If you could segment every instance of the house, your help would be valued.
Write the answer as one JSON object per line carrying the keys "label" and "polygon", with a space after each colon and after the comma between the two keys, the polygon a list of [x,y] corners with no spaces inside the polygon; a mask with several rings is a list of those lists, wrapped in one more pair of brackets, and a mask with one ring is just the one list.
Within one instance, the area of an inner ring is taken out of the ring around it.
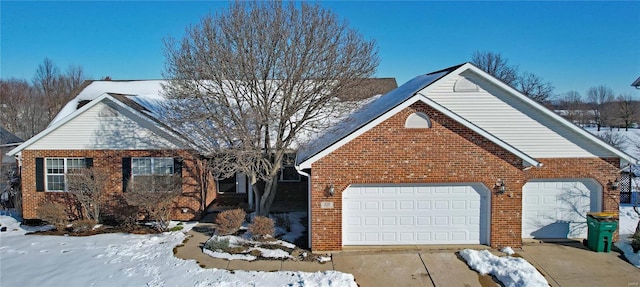
{"label": "house", "polygon": [[632,86],[638,89],[640,89],[640,77],[634,81],[631,85]]}
{"label": "house", "polygon": [[17,191],[18,187],[18,182],[17,177],[19,173],[18,172],[16,159],[5,154],[12,149],[21,144],[24,141],[1,126],[0,127],[0,153],[1,157],[0,170],[0,202],[4,207],[9,206],[13,207],[13,193],[8,191],[12,188]]}
{"label": "house", "polygon": [[460,65],[416,77],[365,106],[330,131],[300,149],[296,162],[298,170],[309,178],[309,241],[313,251],[334,251],[361,245],[483,244],[495,247],[521,247],[524,238],[587,238],[586,213],[590,211],[618,211],[618,194],[614,184],[621,168],[637,160],[566,120],[470,63]]}
{"label": "house", "polygon": [[[252,193],[246,177],[240,173],[231,178],[215,181],[205,169],[202,157],[194,146],[191,138],[163,122],[159,104],[166,99],[162,95],[163,80],[129,81],[89,81],[84,84],[77,96],[64,107],[45,130],[12,150],[7,154],[17,157],[22,167],[23,219],[38,219],[37,208],[46,202],[60,200],[66,196],[66,179],[69,172],[78,167],[92,167],[109,175],[109,193],[113,196],[122,195],[130,184],[138,180],[171,175],[181,177],[182,193],[175,202],[172,218],[180,220],[198,219],[209,211],[237,207],[251,207]],[[307,203],[306,180],[297,173],[293,165],[295,155],[286,162],[280,177],[281,182],[275,204],[283,208],[287,206],[276,201],[300,201],[305,208]],[[371,79],[366,81],[370,95],[383,94],[398,86],[394,79]],[[102,214],[117,213],[117,200],[107,203],[107,210]]]}

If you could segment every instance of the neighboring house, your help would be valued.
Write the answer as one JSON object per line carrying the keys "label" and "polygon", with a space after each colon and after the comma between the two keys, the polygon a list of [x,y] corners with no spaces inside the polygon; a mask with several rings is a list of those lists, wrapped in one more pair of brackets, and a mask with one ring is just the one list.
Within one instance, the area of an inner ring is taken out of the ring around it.
{"label": "neighboring house", "polygon": [[[13,184],[13,185],[18,184],[17,181],[9,183],[11,179],[17,179],[17,175],[19,172],[16,159],[13,157],[6,155],[7,152],[21,144],[24,141],[18,137],[0,126],[0,153],[1,157],[0,174],[0,193],[6,190],[6,188]],[[6,195],[3,199],[9,199]]]}
{"label": "neighboring house", "polygon": [[640,89],[640,77],[634,81],[631,85],[632,86],[638,89]]}
{"label": "neighboring house", "polygon": [[[37,209],[42,203],[61,199],[67,189],[65,180],[69,171],[79,167],[92,167],[109,175],[110,182],[109,193],[120,196],[132,181],[158,176],[175,175],[182,177],[182,194],[176,201],[172,218],[183,220],[198,219],[210,210],[250,206],[252,193],[245,176],[239,173],[228,179],[216,181],[205,171],[201,157],[192,146],[192,139],[162,122],[159,107],[164,98],[162,94],[162,80],[143,81],[92,81],[85,83],[78,95],[64,107],[45,130],[9,152],[10,156],[16,156],[21,164],[23,173],[23,219],[37,219]],[[306,180],[297,173],[293,165],[295,155],[285,162],[276,200],[300,201],[305,208],[307,200]],[[383,94],[397,87],[395,79],[371,79],[368,83],[370,95]],[[113,206],[107,205],[108,210],[104,214],[115,213],[117,201],[112,201]],[[286,204],[275,203],[282,208],[287,208]]]}
{"label": "neighboring house", "polygon": [[619,176],[619,169],[637,160],[607,144],[590,133],[571,123],[471,64],[467,63],[417,77],[363,107],[347,120],[301,149],[296,162],[300,173],[310,175],[309,205],[310,245],[313,251],[333,251],[360,245],[475,244],[485,244],[494,247],[520,247],[524,238],[586,238],[586,213],[590,211],[618,211],[619,194],[613,183]]}

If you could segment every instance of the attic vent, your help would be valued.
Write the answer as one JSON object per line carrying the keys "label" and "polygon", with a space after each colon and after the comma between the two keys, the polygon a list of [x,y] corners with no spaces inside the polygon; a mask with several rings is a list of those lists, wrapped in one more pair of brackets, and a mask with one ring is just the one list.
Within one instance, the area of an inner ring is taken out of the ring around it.
{"label": "attic vent", "polygon": [[454,87],[454,92],[478,92],[479,90],[479,86],[474,83],[467,79],[468,78],[461,77],[455,82]]}
{"label": "attic vent", "polygon": [[117,117],[118,115],[117,111],[113,108],[108,106],[104,106],[99,112],[99,117]]}
{"label": "attic vent", "polygon": [[417,112],[412,114],[407,117],[405,124],[405,128],[430,128],[431,126],[431,122],[429,118],[426,114],[421,112]]}
{"label": "attic vent", "polygon": [[79,109],[90,102],[90,100],[80,100],[77,105],[76,109]]}

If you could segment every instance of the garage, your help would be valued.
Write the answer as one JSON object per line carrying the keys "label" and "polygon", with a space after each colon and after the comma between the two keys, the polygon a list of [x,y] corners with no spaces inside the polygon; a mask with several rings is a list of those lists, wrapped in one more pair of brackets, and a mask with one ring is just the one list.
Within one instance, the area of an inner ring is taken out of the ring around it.
{"label": "garage", "polygon": [[522,237],[540,239],[563,238],[587,238],[586,212],[601,211],[602,201],[602,186],[593,179],[546,179],[532,181],[525,184],[523,190]]}
{"label": "garage", "polygon": [[342,233],[343,245],[398,245],[421,244],[489,244],[490,202],[490,191],[478,182],[470,184],[378,185],[351,185],[342,194]]}

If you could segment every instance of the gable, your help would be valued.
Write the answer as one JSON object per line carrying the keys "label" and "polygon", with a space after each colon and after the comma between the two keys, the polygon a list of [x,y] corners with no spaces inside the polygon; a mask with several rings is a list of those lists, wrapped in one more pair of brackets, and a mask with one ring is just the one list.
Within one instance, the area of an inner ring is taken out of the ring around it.
{"label": "gable", "polygon": [[[592,140],[577,133],[564,123],[549,117],[539,109],[533,107],[528,103],[511,94],[480,75],[470,70],[466,70],[458,75],[453,75],[444,81],[440,82],[428,91],[420,91],[430,98],[455,113],[525,153],[537,159],[550,158],[614,157],[618,157],[615,153],[607,149]],[[461,85],[465,89],[459,89]]]}
{"label": "gable", "polygon": [[116,104],[112,98],[104,97],[98,102],[93,104],[85,110],[77,112],[76,116],[58,126],[53,126],[44,131],[45,135],[28,145],[25,149],[38,150],[67,150],[72,149],[76,150],[99,149],[123,150],[144,149],[172,149],[185,148],[177,138],[161,129],[156,125],[122,105]]}

